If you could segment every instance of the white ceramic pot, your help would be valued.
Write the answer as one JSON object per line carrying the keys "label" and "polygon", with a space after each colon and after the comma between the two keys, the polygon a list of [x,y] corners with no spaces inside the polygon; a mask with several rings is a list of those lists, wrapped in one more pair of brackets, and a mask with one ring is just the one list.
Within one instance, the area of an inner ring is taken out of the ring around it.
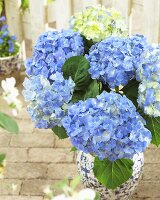
{"label": "white ceramic pot", "polygon": [[127,182],[123,184],[119,187],[113,191],[108,189],[98,182],[98,181],[94,175],[93,170],[94,162],[94,158],[92,155],[84,153],[81,150],[77,155],[77,161],[78,171],[81,177],[82,177],[82,181],[85,186],[86,187],[91,188],[95,190],[100,193],[101,197],[101,200],[129,200],[133,193],[134,193],[136,186],[137,186],[142,174],[142,171],[144,163],[144,157],[143,153],[137,154],[134,156],[133,161],[134,163],[133,168],[133,172],[132,176]]}

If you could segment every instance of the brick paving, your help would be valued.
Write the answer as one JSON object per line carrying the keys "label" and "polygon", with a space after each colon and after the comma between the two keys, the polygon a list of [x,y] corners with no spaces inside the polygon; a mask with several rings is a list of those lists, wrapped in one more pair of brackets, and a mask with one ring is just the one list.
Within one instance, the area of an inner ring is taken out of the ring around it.
{"label": "brick paving", "polygon": [[[28,116],[25,103],[22,110],[16,119],[19,125],[20,131],[19,135],[11,135],[4,131],[5,130],[0,129],[0,152],[3,152],[7,154],[7,163],[4,180],[0,180],[0,200],[43,200],[44,198],[43,190],[47,185],[56,183],[59,180],[61,180],[67,177],[70,179],[76,175],[77,175],[77,171],[75,161],[75,156],[73,152],[70,152],[71,145],[68,139],[64,140],[60,140],[53,134],[51,130],[42,130],[36,129],[31,121]],[[160,200],[160,149],[156,149],[151,145],[145,154],[145,164],[143,176],[141,181],[135,193],[133,200]],[[0,106],[1,111],[4,111],[9,114],[10,112],[6,106],[5,107],[2,99],[0,99]],[[12,184],[16,184],[16,189],[14,190],[11,188]]]}

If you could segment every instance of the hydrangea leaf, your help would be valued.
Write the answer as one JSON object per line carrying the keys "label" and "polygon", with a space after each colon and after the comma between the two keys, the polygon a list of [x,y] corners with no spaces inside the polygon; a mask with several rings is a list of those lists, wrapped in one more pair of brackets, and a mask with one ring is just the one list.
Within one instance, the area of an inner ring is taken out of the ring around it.
{"label": "hydrangea leaf", "polygon": [[5,154],[0,154],[0,166],[2,164],[5,159]]}
{"label": "hydrangea leaf", "polygon": [[81,55],[82,56],[74,56],[68,59],[65,63],[62,68],[64,78],[67,79],[71,76],[72,79],[75,83],[76,84],[75,89],[77,91],[85,89],[91,82],[92,80],[88,71],[89,67],[90,67],[88,62],[86,58],[85,57]]}
{"label": "hydrangea leaf", "polygon": [[146,121],[146,128],[151,131],[152,135],[152,139],[151,143],[157,146],[157,148],[160,144],[160,117],[158,117],[154,118],[154,117],[143,114],[140,113]]}
{"label": "hydrangea leaf", "polygon": [[94,200],[101,200],[100,194],[97,192],[96,191],[96,196]]}
{"label": "hydrangea leaf", "polygon": [[80,176],[77,176],[71,181],[70,186],[74,191],[76,189],[80,182],[81,178]]}
{"label": "hydrangea leaf", "polygon": [[8,131],[8,132],[17,134],[19,131],[19,129],[17,123],[9,116],[4,113],[0,112],[0,127]]}
{"label": "hydrangea leaf", "polygon": [[84,43],[84,44],[85,49],[84,50],[85,54],[88,54],[91,47],[94,43],[92,40],[85,39],[87,38],[83,35],[81,35],[83,39]]}
{"label": "hydrangea leaf", "polygon": [[109,189],[115,189],[128,180],[132,175],[133,169],[132,171],[133,162],[132,160],[126,159],[121,159],[117,160],[114,162],[112,162],[107,159],[101,160],[97,157],[96,157],[94,162],[94,166],[93,170],[95,175],[99,182]]}
{"label": "hydrangea leaf", "polygon": [[89,84],[88,88],[87,86],[84,90],[79,91],[75,91],[73,94],[72,100],[71,101],[75,103],[76,102],[80,100],[85,100],[89,98],[93,98],[97,96],[98,95],[101,88],[100,83],[99,82],[98,84],[96,80],[91,80],[93,81]]}
{"label": "hydrangea leaf", "polygon": [[52,128],[52,131],[60,138],[58,139],[63,139],[68,138],[68,136],[64,128],[62,127],[56,126]]}
{"label": "hydrangea leaf", "polygon": [[139,82],[134,79],[130,81],[129,81],[127,85],[123,87],[123,88],[122,90],[125,95],[133,102],[136,107],[138,106],[137,100],[138,96],[138,92]]}
{"label": "hydrangea leaf", "polygon": [[77,148],[76,147],[72,147],[70,151],[73,152],[77,151]]}

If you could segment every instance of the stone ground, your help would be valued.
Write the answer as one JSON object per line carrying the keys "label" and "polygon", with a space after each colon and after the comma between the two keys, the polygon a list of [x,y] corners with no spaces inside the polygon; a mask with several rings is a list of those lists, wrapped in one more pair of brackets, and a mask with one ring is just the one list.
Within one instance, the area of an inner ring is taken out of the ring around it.
{"label": "stone ground", "polygon": [[[4,179],[0,181],[0,200],[43,200],[44,197],[43,190],[47,185],[52,184],[67,177],[70,179],[77,175],[77,171],[75,161],[75,156],[73,152],[70,152],[71,144],[67,139],[62,141],[57,138],[53,134],[50,130],[40,130],[36,129],[28,116],[26,109],[25,103],[22,110],[16,119],[19,125],[20,129],[19,135],[11,135],[4,131],[5,130],[0,129],[0,152],[7,153],[7,164]],[[153,148],[152,144],[145,154],[145,165],[142,179],[134,195],[133,200],[160,200],[160,149]],[[10,112],[4,104],[3,100],[0,98],[0,110],[10,114]],[[17,185],[16,191],[12,189],[12,184]]]}

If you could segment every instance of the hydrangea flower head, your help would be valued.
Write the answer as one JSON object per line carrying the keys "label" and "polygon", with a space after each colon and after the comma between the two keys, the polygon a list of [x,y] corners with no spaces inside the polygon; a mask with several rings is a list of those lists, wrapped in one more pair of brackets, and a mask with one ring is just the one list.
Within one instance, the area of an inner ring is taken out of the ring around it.
{"label": "hydrangea flower head", "polygon": [[160,116],[160,83],[159,83],[155,81],[144,81],[139,85],[139,89],[138,102],[139,106],[143,109],[144,113],[145,113],[151,116],[158,117]]}
{"label": "hydrangea flower head", "polygon": [[114,88],[121,85],[125,86],[128,82],[130,80],[134,78],[135,78],[136,70],[138,67],[142,62],[144,53],[145,53],[147,45],[146,39],[142,36],[137,35],[133,36],[129,37],[131,38],[126,38],[114,37],[112,36],[92,46],[90,50],[89,55],[85,55],[89,62],[90,64],[89,74],[90,73],[92,78],[94,79],[98,79],[104,83],[104,84],[108,83],[110,88]]}
{"label": "hydrangea flower head", "polygon": [[107,9],[103,6],[99,5],[97,6],[87,7],[84,11],[76,14],[71,18],[70,23],[71,27],[73,30],[78,32],[83,35],[89,40],[93,40],[94,42],[98,42],[104,39],[109,36],[113,35],[118,36],[126,36],[128,35],[127,28],[122,17],[120,13],[112,9]]}
{"label": "hydrangea flower head", "polygon": [[136,72],[137,77],[136,77],[138,81],[142,82],[143,81],[156,81],[160,83],[160,46],[150,46],[150,48],[148,50],[147,54],[146,54],[144,59],[142,65],[141,65],[137,68],[137,72]]}
{"label": "hydrangea flower head", "polygon": [[68,108],[68,115],[64,118],[62,123],[66,130],[71,140],[73,145],[78,149],[83,151],[97,156],[101,159],[107,158],[112,161],[115,161],[116,159],[127,158],[131,159],[135,153],[139,153],[144,151],[149,144],[151,140],[151,134],[149,130],[144,127],[145,122],[143,118],[136,112],[136,109],[132,102],[125,96],[112,92],[110,93],[104,92],[95,98],[90,98],[85,101],[80,101],[76,104],[72,105]]}
{"label": "hydrangea flower head", "polygon": [[51,31],[43,33],[38,39],[38,40],[34,48],[34,50],[33,57],[27,60],[26,65],[26,71],[27,75],[42,75],[47,78],[49,78],[51,74],[53,74],[57,72],[61,72],[61,68],[66,60],[71,57],[83,54],[84,50],[83,38],[80,35],[80,34],[71,30],[64,30],[60,31]]}
{"label": "hydrangea flower head", "polygon": [[72,93],[75,85],[72,79],[70,78],[67,80],[64,79],[61,73],[58,72],[53,75],[49,78],[54,82],[52,84],[44,77],[41,75],[36,76],[32,76],[30,79],[26,78],[23,84],[25,88],[23,92],[26,101],[29,101],[30,103],[28,106],[28,111],[32,119],[36,124],[36,127],[41,128],[52,128],[55,126],[61,126],[61,122],[64,116],[65,116],[66,104],[70,101],[72,97]]}
{"label": "hydrangea flower head", "polygon": [[137,80],[141,82],[141,83],[139,86],[139,93],[138,100],[139,106],[143,109],[144,113],[145,113],[151,116],[158,117],[160,116],[160,47],[156,46],[151,46],[148,52],[145,57],[142,66],[141,64],[137,70],[137,77],[136,75]]}

